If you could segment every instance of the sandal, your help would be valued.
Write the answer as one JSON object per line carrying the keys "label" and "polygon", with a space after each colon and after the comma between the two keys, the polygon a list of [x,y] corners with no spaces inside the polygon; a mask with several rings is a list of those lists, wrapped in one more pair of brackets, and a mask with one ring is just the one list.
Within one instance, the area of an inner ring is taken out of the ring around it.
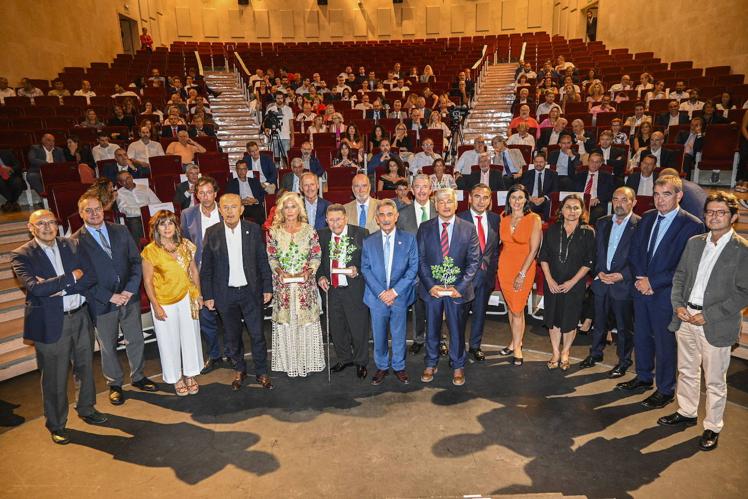
{"label": "sandal", "polygon": [[514,356],[512,361],[513,365],[517,367],[521,367],[523,365],[524,361],[523,357],[518,357]]}
{"label": "sandal", "polygon": [[181,397],[183,397],[189,395],[189,391],[188,387],[185,385],[184,379],[180,379],[177,383],[174,384],[176,394]]}
{"label": "sandal", "polygon": [[557,368],[560,367],[561,362],[558,360],[551,360],[547,362],[547,368],[548,370],[552,370]]}
{"label": "sandal", "polygon": [[509,348],[510,347],[505,347],[499,351],[499,354],[503,356],[509,356],[513,354],[514,350]]}
{"label": "sandal", "polygon": [[570,367],[570,363],[569,359],[567,359],[559,362],[559,367],[561,370],[562,371],[567,371]]}
{"label": "sandal", "polygon": [[187,388],[190,395],[194,395],[198,393],[199,391],[199,386],[197,382],[194,378],[195,377],[190,377],[186,379],[186,388]]}

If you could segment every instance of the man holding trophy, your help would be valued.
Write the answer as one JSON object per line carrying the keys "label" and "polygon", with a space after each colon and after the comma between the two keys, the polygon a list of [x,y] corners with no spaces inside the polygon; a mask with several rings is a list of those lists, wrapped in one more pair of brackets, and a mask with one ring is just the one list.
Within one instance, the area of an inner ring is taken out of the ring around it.
{"label": "man holding trophy", "polygon": [[344,205],[332,204],[326,210],[327,227],[319,229],[318,234],[322,252],[321,263],[316,275],[318,284],[327,295],[330,332],[334,344],[337,361],[331,368],[331,372],[340,372],[351,366],[356,365],[358,378],[365,379],[367,375],[369,323],[369,309],[363,302],[364,292],[364,281],[360,274],[363,240],[369,234],[367,229],[349,224]]}
{"label": "man holding trophy", "polygon": [[473,281],[479,268],[481,257],[479,242],[473,225],[455,216],[457,204],[456,193],[451,189],[439,189],[434,196],[438,217],[421,224],[417,234],[419,258],[419,277],[422,285],[419,291],[427,307],[427,332],[425,361],[426,367],[421,377],[422,382],[427,383],[432,381],[437,371],[438,351],[442,319],[445,313],[449,332],[449,352],[451,368],[454,369],[452,383],[458,387],[465,384],[464,368],[466,357],[464,333],[464,305],[474,299]]}

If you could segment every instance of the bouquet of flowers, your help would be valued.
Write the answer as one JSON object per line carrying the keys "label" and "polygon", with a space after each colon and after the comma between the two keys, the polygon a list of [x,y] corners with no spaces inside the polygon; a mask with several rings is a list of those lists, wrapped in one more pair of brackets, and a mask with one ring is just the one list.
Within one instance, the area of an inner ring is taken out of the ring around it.
{"label": "bouquet of flowers", "polygon": [[353,254],[357,249],[353,242],[352,238],[346,235],[339,238],[341,239],[337,242],[333,239],[330,246],[330,253],[331,259],[337,261],[339,269],[346,267],[351,260]]}
{"label": "bouquet of flowers", "polygon": [[448,256],[444,258],[442,265],[432,265],[431,268],[432,276],[446,288],[454,284],[455,283],[460,272],[460,269],[455,265],[453,259]]}
{"label": "bouquet of flowers", "polygon": [[298,245],[292,241],[287,250],[281,250],[278,255],[278,260],[284,272],[294,275],[299,274],[303,271],[307,261],[307,255],[301,252]]}

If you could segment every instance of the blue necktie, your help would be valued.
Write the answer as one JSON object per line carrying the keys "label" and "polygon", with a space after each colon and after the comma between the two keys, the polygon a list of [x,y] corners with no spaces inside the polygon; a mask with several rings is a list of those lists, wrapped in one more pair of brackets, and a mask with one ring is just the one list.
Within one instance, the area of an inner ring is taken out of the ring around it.
{"label": "blue necktie", "polygon": [[390,241],[391,235],[385,236],[384,255],[384,259],[386,275],[386,288],[389,289],[390,287],[390,271],[391,273],[390,264],[390,254],[391,250]]}
{"label": "blue necktie", "polygon": [[507,176],[512,176],[512,171],[510,167],[510,160],[506,151],[507,150],[503,151],[503,160],[505,172],[506,177]]}
{"label": "blue necktie", "polygon": [[648,258],[648,264],[652,259],[655,251],[657,238],[658,238],[658,233],[661,221],[666,217],[658,214],[657,220],[653,228],[647,254]]}
{"label": "blue necktie", "polygon": [[361,211],[360,209],[359,220],[359,227],[363,227],[362,228],[366,226],[366,217],[367,219],[366,212],[366,205],[360,205]]}

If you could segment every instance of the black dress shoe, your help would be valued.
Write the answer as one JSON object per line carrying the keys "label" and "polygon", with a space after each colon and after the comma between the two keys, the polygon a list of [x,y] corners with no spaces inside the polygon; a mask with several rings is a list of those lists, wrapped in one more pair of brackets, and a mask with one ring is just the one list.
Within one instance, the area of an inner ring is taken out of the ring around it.
{"label": "black dress shoe", "polygon": [[654,386],[652,382],[643,382],[638,377],[626,382],[618,383],[615,388],[618,390],[628,391],[632,391],[637,390],[642,392],[650,389]]}
{"label": "black dress shoe", "polygon": [[386,376],[388,375],[388,371],[386,370],[380,370],[378,369],[375,373],[372,379],[371,384],[376,386],[381,384]]}
{"label": "black dress shoe", "polygon": [[710,430],[705,430],[699,440],[699,448],[704,451],[708,451],[716,449],[718,445],[719,433],[714,432]]}
{"label": "black dress shoe", "polygon": [[513,349],[509,348],[510,347],[505,347],[499,351],[499,354],[503,356],[508,356],[513,355]]}
{"label": "black dress shoe", "polygon": [[366,366],[357,366],[357,377],[360,379],[364,379],[367,377],[368,373]]}
{"label": "black dress shoe", "polygon": [[212,358],[207,361],[206,362],[202,370],[201,369],[201,374],[207,374],[218,368],[223,361],[221,358],[212,359]]}
{"label": "black dress shoe", "polygon": [[469,353],[472,354],[473,357],[475,361],[480,362],[485,361],[485,356],[480,347],[474,349],[473,348],[469,349]]}
{"label": "black dress shoe", "polygon": [[124,404],[125,399],[122,388],[120,386],[112,385],[110,388],[109,396],[109,400],[111,404],[116,406]]}
{"label": "black dress shoe", "polygon": [[423,347],[423,343],[418,343],[414,342],[410,347],[409,351],[413,354],[417,354],[421,351]]}
{"label": "black dress shoe", "polygon": [[597,363],[601,361],[603,359],[596,359],[592,356],[590,355],[585,358],[582,362],[580,362],[578,366],[582,369],[594,367]]}
{"label": "black dress shoe", "polygon": [[623,367],[621,364],[617,364],[613,369],[608,372],[608,378],[610,379],[614,379],[619,378],[625,375],[627,370],[627,367]]}
{"label": "black dress shoe", "polygon": [[448,347],[446,343],[444,342],[440,342],[439,347],[439,355],[443,357],[447,357],[449,353]]}
{"label": "black dress shoe", "polygon": [[677,412],[663,417],[662,417],[657,420],[657,424],[664,426],[676,426],[683,425],[687,427],[696,425],[697,421],[697,417],[688,417],[684,416]]}
{"label": "black dress shoe", "polygon": [[646,408],[651,409],[655,409],[664,407],[668,404],[672,402],[674,399],[673,395],[667,396],[656,390],[653,394],[643,401],[642,401],[640,405]]}
{"label": "black dress shoe", "polygon": [[146,377],[144,377],[138,381],[132,383],[132,387],[133,386],[143,391],[154,392],[158,391],[158,386],[153,382]]}
{"label": "black dress shoe", "polygon": [[92,413],[88,415],[83,416],[82,414],[80,417],[81,419],[88,424],[95,425],[102,425],[108,421],[107,417],[103,414],[99,412],[94,409]]}
{"label": "black dress shoe", "polygon": [[352,366],[353,364],[349,362],[348,363],[344,363],[338,362],[331,369],[331,371],[337,373],[342,371],[348,367]]}
{"label": "black dress shoe", "polygon": [[51,438],[54,443],[60,445],[65,445],[69,443],[70,439],[66,431],[64,429],[62,430],[51,431]]}

